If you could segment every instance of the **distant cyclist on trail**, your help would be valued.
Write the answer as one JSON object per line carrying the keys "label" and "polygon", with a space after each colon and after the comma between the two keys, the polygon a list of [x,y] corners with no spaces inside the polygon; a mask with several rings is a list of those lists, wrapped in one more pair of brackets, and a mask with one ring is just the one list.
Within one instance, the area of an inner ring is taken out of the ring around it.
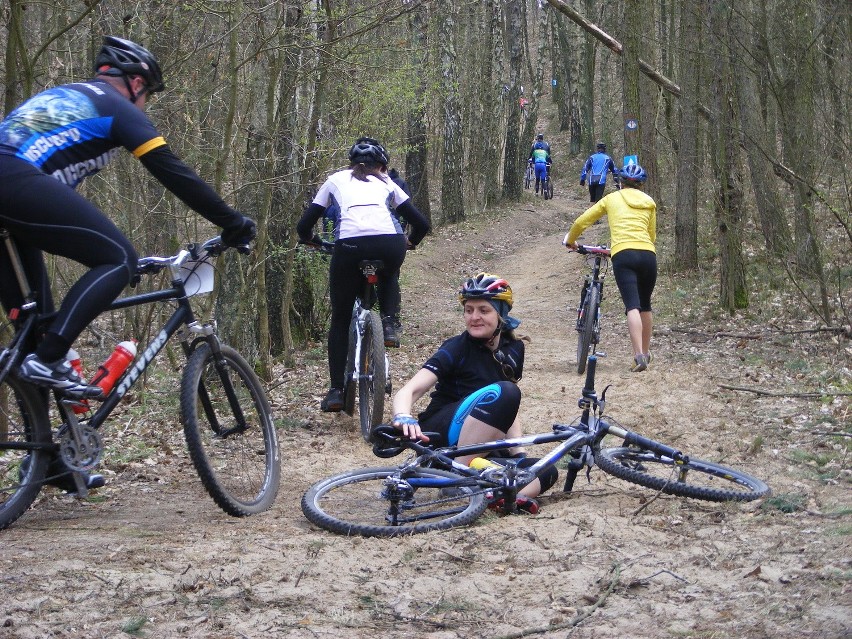
{"label": "distant cyclist on trail", "polygon": [[580,177],[580,186],[585,185],[587,178],[589,183],[590,201],[593,203],[599,201],[603,195],[606,181],[607,173],[612,173],[617,186],[618,183],[618,171],[615,167],[614,163],[610,156],[606,154],[606,145],[602,142],[598,142],[596,146],[596,152],[589,157],[583,167]]}
{"label": "distant cyclist on trail", "polygon": [[[388,175],[389,155],[380,142],[372,138],[362,137],[355,141],[349,152],[350,166],[328,177],[304,212],[296,227],[300,240],[309,244],[320,241],[313,233],[314,225],[331,205],[339,207],[338,223],[334,231],[335,243],[329,269],[331,319],[328,340],[328,355],[330,387],[320,406],[323,412],[338,412],[343,410],[345,365],[348,353],[348,332],[352,310],[363,276],[358,263],[367,259],[384,261],[384,269],[378,273],[377,297],[382,319],[385,346],[399,348],[401,324],[399,318],[400,292],[398,279],[408,244],[415,248],[430,230],[429,222],[412,203],[409,197]],[[391,207],[411,225],[411,237],[406,237]]]}
{"label": "distant cyclist on trail", "polygon": [[[104,213],[74,189],[86,178],[108,165],[122,146],[139,159],[148,171],[186,204],[223,230],[221,239],[230,246],[248,244],[256,235],[255,222],[227,205],[217,193],[176,156],[144,112],[148,96],[165,89],[159,63],[149,50],[128,40],[106,35],[95,59],[94,79],[50,88],[26,100],[0,122],[0,225],[8,230],[16,242],[31,287],[35,290],[42,313],[55,310],[42,252],[64,256],[90,269],[70,288],[39,344],[28,345],[36,351],[26,356],[18,374],[27,381],[79,396],[96,396],[101,389],[86,385],[65,360],[74,339],[100,314],[107,309],[136,274],[137,255],[131,243]],[[6,247],[0,243],[0,300],[7,312],[23,303]]]}
{"label": "distant cyclist on trail", "polygon": [[651,300],[657,277],[657,263],[655,247],[656,233],[656,205],[653,199],[640,189],[647,178],[645,170],[637,164],[630,164],[620,171],[622,188],[609,194],[594,204],[575,220],[563,242],[566,246],[577,249],[576,241],[585,229],[603,216],[607,215],[611,238],[611,256],[614,276],[625,307],[629,335],[633,351],[632,373],[644,371],[651,362],[650,343],[652,335],[653,320]]}
{"label": "distant cyclist on trail", "polygon": [[552,164],[552,160],[550,152],[550,145],[544,141],[544,133],[538,133],[536,140],[532,145],[529,157],[528,162],[534,165],[535,173],[535,193],[538,194],[541,180],[547,177],[549,171]]}

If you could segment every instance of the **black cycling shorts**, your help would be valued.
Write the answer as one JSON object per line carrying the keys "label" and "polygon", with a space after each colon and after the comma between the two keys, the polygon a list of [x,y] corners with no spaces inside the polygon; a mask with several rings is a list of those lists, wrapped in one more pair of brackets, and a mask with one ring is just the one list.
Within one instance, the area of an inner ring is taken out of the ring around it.
{"label": "black cycling shorts", "polygon": [[645,312],[652,312],[651,301],[651,296],[655,286],[657,275],[657,264],[656,255],[653,251],[633,249],[627,249],[618,252],[612,259],[613,270],[618,288],[625,306],[625,312],[635,309]]}

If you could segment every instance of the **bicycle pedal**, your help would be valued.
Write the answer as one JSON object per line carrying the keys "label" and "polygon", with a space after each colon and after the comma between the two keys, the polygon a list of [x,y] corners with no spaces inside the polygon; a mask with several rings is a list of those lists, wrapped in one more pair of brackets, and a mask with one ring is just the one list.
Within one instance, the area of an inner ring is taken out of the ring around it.
{"label": "bicycle pedal", "polygon": [[606,352],[600,351],[596,351],[595,354],[595,356],[599,358],[603,358],[607,357],[607,356]]}

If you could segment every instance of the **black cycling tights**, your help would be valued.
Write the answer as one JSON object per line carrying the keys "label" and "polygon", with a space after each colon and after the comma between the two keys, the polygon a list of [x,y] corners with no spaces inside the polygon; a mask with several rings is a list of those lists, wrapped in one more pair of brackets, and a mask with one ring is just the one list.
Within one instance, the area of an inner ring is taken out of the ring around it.
{"label": "black cycling tights", "polygon": [[[0,225],[6,228],[15,240],[25,268],[25,272],[42,310],[48,312],[54,309],[42,252],[62,256],[83,264],[90,269],[70,289],[61,304],[58,312],[37,352],[42,361],[50,362],[61,358],[80,333],[117,298],[136,271],[137,255],[127,238],[97,207],[69,187],[25,162],[13,157],[0,154]],[[20,289],[11,266],[5,244],[0,243],[0,300],[7,311],[22,304]]]}
{"label": "black cycling tights", "polygon": [[383,260],[384,268],[379,274],[377,289],[378,304],[382,315],[396,319],[399,313],[400,293],[398,280],[400,269],[406,254],[406,237],[401,234],[391,234],[349,238],[337,241],[331,259],[329,279],[331,310],[331,319],[328,340],[329,371],[331,387],[342,388],[348,347],[348,330],[355,298],[363,289],[363,275],[357,264],[363,260]]}

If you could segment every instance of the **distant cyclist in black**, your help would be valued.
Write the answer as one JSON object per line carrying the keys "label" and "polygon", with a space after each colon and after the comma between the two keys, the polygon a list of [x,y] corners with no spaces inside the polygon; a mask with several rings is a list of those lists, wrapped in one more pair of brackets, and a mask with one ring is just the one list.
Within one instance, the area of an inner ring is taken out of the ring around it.
{"label": "distant cyclist in black", "polygon": [[[137,255],[131,243],[104,213],[74,190],[84,178],[104,168],[124,147],[142,162],[146,169],[183,202],[222,229],[223,242],[233,246],[250,243],[257,231],[254,222],[229,206],[190,168],[178,159],[143,111],[148,95],[164,89],[160,65],[146,48],[125,39],[106,36],[95,60],[95,79],[51,88],[26,100],[0,122],[0,224],[15,238],[28,278],[42,310],[50,313],[54,308],[42,251],[62,256],[83,264],[89,269],[69,290],[35,352],[26,357],[20,369],[21,378],[77,396],[94,396],[101,391],[86,385],[65,360],[66,353],[83,329],[111,304],[136,273]],[[7,311],[23,303],[5,246],[0,245],[0,300]]]}

